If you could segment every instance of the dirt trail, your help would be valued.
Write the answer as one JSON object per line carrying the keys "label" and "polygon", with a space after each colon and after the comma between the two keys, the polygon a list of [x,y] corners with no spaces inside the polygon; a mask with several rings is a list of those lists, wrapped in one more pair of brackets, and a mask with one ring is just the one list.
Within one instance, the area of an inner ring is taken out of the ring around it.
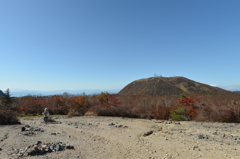
{"label": "dirt trail", "polygon": [[[59,141],[74,146],[74,150],[70,149],[48,153],[43,155],[22,157],[28,159],[42,158],[47,159],[95,159],[168,159],[172,158],[181,159],[193,159],[200,158],[209,159],[214,158],[221,159],[232,158],[236,159],[240,158],[240,141],[239,124],[188,122],[174,122],[154,120],[135,119],[129,118],[107,117],[89,117],[85,116],[72,118],[58,117],[54,119],[58,122],[47,124],[43,123],[41,118],[29,119],[21,120],[22,125],[0,126],[0,157],[2,159],[19,158],[13,151],[17,149],[23,149],[39,141],[48,142],[55,142]],[[35,131],[30,135],[22,135],[21,128],[26,125],[33,126],[45,131]]]}

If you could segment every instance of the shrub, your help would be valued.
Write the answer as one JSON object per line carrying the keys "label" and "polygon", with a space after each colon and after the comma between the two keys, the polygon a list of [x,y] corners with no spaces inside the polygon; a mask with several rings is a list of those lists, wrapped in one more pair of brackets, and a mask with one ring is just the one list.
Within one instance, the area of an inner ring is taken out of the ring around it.
{"label": "shrub", "polygon": [[152,109],[152,113],[155,119],[168,120],[170,115],[170,111],[169,107],[162,106],[159,106],[155,107]]}
{"label": "shrub", "polygon": [[186,111],[185,107],[181,106],[182,105],[177,105],[177,106],[172,108],[170,111],[170,117],[174,120],[178,121],[182,121],[189,120],[186,115]]}
{"label": "shrub", "polygon": [[86,96],[76,96],[78,97],[73,97],[68,99],[69,106],[70,108],[68,114],[70,116],[81,116],[85,114],[89,108],[90,106]]}
{"label": "shrub", "polygon": [[0,125],[13,124],[20,124],[19,119],[18,121],[17,116],[16,112],[14,112],[10,110],[5,110],[1,108],[0,111]]}

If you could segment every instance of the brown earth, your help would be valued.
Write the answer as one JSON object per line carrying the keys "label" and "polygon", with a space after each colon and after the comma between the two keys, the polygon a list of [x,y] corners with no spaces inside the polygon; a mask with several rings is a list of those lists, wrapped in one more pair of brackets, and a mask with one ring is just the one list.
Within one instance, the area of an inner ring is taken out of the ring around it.
{"label": "brown earth", "polygon": [[[15,153],[16,149],[24,149],[30,145],[34,145],[37,141],[48,142],[55,142],[59,141],[74,146],[74,149],[68,149],[61,151],[57,151],[41,155],[22,157],[28,159],[42,158],[45,159],[95,159],[168,159],[172,158],[177,159],[195,159],[199,158],[204,159],[221,159],[232,158],[236,159],[240,158],[240,131],[240,124],[228,123],[213,123],[191,122],[175,122],[155,120],[135,119],[129,118],[107,117],[94,117],[85,116],[72,118],[58,117],[55,118],[56,122],[46,124],[42,122],[42,118],[27,119],[21,120],[22,125],[14,125],[0,126],[0,159],[18,158],[17,154]],[[20,129],[26,125],[33,127],[41,128],[45,132],[35,131],[33,135],[22,135],[23,133]]]}

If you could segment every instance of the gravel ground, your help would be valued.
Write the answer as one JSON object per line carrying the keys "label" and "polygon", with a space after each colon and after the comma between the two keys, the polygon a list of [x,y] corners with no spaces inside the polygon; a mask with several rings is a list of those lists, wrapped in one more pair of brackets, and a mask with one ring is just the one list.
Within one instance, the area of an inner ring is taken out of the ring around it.
{"label": "gravel ground", "polygon": [[[236,159],[240,159],[240,124],[226,123],[180,122],[176,122],[156,120],[135,119],[129,118],[107,117],[96,117],[85,116],[72,118],[60,117],[54,117],[56,122],[45,124],[42,118],[26,119],[21,120],[22,125],[14,125],[0,126],[0,159],[7,159],[21,158],[32,159],[39,158],[48,159],[136,159],[199,159],[213,159],[211,158],[222,159],[231,158]],[[61,143],[66,146],[72,146],[69,148],[64,148],[58,151],[53,149],[43,153],[34,153],[30,152],[38,143],[42,143],[43,148],[45,145],[43,143]]]}

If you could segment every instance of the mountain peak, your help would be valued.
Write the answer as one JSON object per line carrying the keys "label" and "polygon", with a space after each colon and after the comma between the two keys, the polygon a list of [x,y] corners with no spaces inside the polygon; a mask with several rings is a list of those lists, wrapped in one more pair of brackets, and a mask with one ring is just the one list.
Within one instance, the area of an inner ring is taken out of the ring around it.
{"label": "mountain peak", "polygon": [[200,83],[180,76],[178,77],[163,77],[159,76],[157,77],[153,77],[142,79],[137,80],[132,82],[123,88],[119,93],[119,94],[126,95],[166,95],[195,94],[216,94],[227,93],[228,91],[222,89],[217,87],[213,87],[209,85]]}

